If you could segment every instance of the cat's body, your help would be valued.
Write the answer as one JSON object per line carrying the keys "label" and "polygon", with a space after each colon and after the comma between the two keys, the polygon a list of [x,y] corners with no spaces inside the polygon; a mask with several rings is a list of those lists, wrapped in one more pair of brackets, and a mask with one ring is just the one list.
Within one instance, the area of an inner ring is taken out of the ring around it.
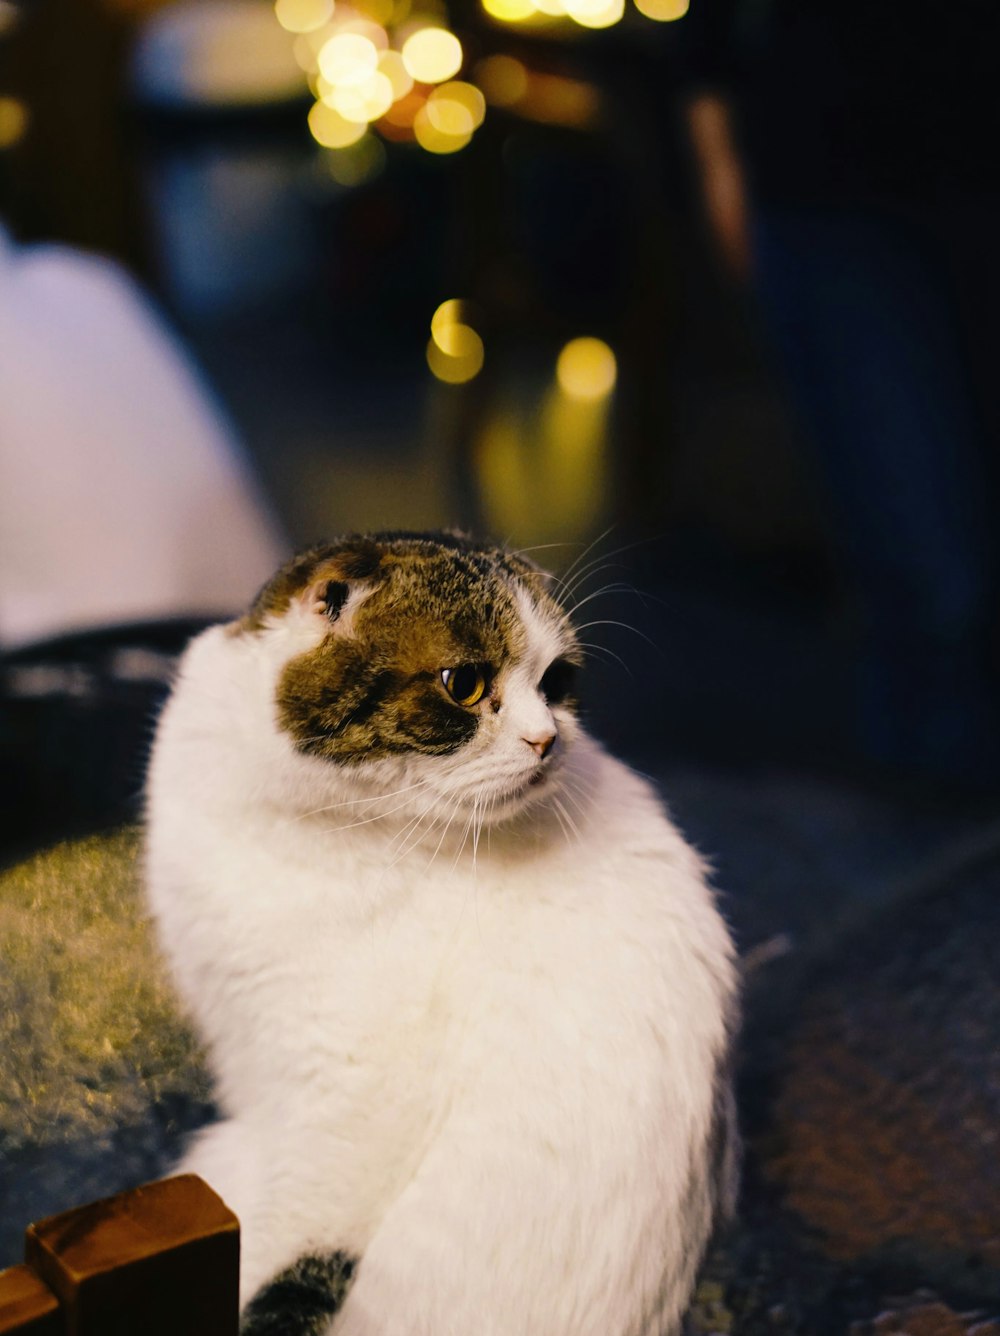
{"label": "cat's body", "polygon": [[576,724],[569,703],[570,664],[579,654],[572,631],[537,571],[523,560],[458,540],[348,540],[307,554],[281,572],[243,623],[208,630],[190,647],[159,729],[149,784],[148,883],[162,943],[208,1047],[226,1120],[204,1134],[183,1164],[208,1178],[242,1219],[244,1301],[303,1256],[336,1259],[354,1273],[338,1315],[272,1327],[353,1336],[658,1336],[675,1331],[715,1218],[732,1204],[734,1159],[727,1057],[734,1012],[733,953],[695,854],[683,843],[646,783],[602,751]]}

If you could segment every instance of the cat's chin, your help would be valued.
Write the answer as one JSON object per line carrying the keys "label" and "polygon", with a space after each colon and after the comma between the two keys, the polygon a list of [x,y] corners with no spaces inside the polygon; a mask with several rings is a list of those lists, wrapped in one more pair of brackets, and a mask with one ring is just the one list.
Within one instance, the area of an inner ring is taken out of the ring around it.
{"label": "cat's chin", "polygon": [[559,788],[562,766],[547,764],[514,781],[498,782],[492,791],[479,795],[478,806],[483,815],[483,824],[487,826],[497,826],[509,821],[522,813],[537,809]]}

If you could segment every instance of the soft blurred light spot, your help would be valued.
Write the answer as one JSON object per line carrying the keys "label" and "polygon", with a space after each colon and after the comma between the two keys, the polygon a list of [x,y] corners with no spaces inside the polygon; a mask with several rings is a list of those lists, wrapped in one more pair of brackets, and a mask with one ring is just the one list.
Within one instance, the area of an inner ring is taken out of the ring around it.
{"label": "soft blurred light spot", "polygon": [[516,107],[520,115],[542,123],[566,126],[581,130],[591,128],[598,120],[601,110],[601,95],[595,86],[584,81],[559,75],[532,72],[529,77],[527,90]]}
{"label": "soft blurred light spot", "polygon": [[334,0],[275,0],[275,13],[278,21],[287,31],[300,34],[310,32],[322,27],[328,22],[334,11]]}
{"label": "soft blurred light spot", "polygon": [[293,44],[293,51],[294,57],[300,68],[307,73],[314,74],[319,71],[318,56],[319,52],[333,34],[333,28],[326,26],[313,32],[298,35]]}
{"label": "soft blurred light spot", "polygon": [[652,20],[662,22],[670,22],[684,17],[689,9],[689,0],[635,0],[636,8],[646,17]]}
{"label": "soft blurred light spot", "polygon": [[340,185],[351,187],[359,185],[379,175],[385,166],[386,154],[384,145],[374,134],[366,133],[352,145],[327,151],[324,155],[324,166],[330,177]]}
{"label": "soft blurred light spot", "polygon": [[393,87],[387,76],[376,70],[365,82],[344,87],[335,87],[323,100],[348,121],[366,124],[383,116],[394,103]]}
{"label": "soft blurred light spot", "polygon": [[534,17],[538,11],[533,0],[481,0],[483,10],[493,18],[503,22],[519,22]]}
{"label": "soft blurred light spot", "polygon": [[370,37],[354,32],[338,32],[327,41],[319,52],[317,57],[320,73],[333,86],[349,86],[362,83],[376,71],[379,52]]}
{"label": "soft blurred light spot", "polygon": [[0,150],[12,148],[23,139],[28,128],[29,118],[28,108],[24,102],[14,97],[5,96],[0,98]]}
{"label": "soft blurred light spot", "polygon": [[13,30],[21,18],[21,8],[11,0],[0,0],[0,37]]}
{"label": "soft blurred light spot", "polygon": [[483,366],[484,348],[481,337],[467,322],[469,318],[468,304],[459,299],[449,299],[438,306],[431,320],[431,338],[427,347],[427,360],[432,373],[439,379],[448,383],[461,384],[473,378]]}
{"label": "soft blurred light spot", "polygon": [[378,63],[378,70],[389,80],[392,87],[394,103],[406,97],[413,87],[413,78],[406,69],[400,53],[392,50],[387,50],[380,53]]}
{"label": "soft blurred light spot", "polygon": [[600,400],[610,394],[616,382],[617,366],[614,354],[610,347],[600,339],[589,337],[581,337],[571,341],[562,349],[557,360],[556,375],[560,388],[570,398],[586,401]]}
{"label": "soft blurred light spot", "polygon": [[309,129],[315,141],[324,147],[332,149],[344,148],[358,141],[365,132],[366,126],[364,122],[358,123],[347,119],[324,102],[317,102],[310,110],[308,118]]}
{"label": "soft blurred light spot", "polygon": [[484,350],[482,341],[476,332],[465,326],[453,326],[448,336],[450,345],[458,351],[452,353],[444,350],[433,337],[427,343],[426,356],[429,368],[437,379],[450,384],[462,384],[474,378],[481,369],[484,359]]}
{"label": "soft blurred light spot", "polygon": [[424,27],[411,34],[406,40],[402,48],[402,59],[407,70],[416,81],[430,84],[442,82],[451,78],[461,67],[463,55],[459,39],[452,33],[440,27]]}
{"label": "soft blurred light spot", "polygon": [[437,340],[442,331],[453,325],[461,323],[469,323],[466,310],[467,304],[462,299],[454,298],[442,302],[435,311],[430,324],[432,336]]}
{"label": "soft blurred light spot", "polygon": [[460,81],[450,81],[433,90],[428,97],[426,108],[428,118],[434,128],[444,134],[453,136],[470,135],[482,124],[485,114],[485,99],[481,91],[471,84]]}
{"label": "soft blurred light spot", "polygon": [[385,29],[397,21],[393,0],[355,0],[356,7],[363,16]]}
{"label": "soft blurred light spot", "polygon": [[416,113],[413,122],[413,131],[418,143],[427,151],[441,155],[457,152],[466,146],[471,141],[471,131],[461,134],[452,134],[440,130],[430,121],[426,104]]}
{"label": "soft blurred light spot", "polygon": [[380,122],[380,129],[388,138],[400,140],[410,140],[414,138],[413,127],[416,116],[425,107],[426,95],[421,89],[414,88],[387,111]]}
{"label": "soft blurred light spot", "polygon": [[621,20],[624,14],[624,0],[565,0],[566,12],[573,20],[582,26],[594,29],[602,29],[612,26]]}
{"label": "soft blurred light spot", "polygon": [[388,49],[389,43],[387,32],[383,26],[364,15],[352,12],[336,25],[334,30],[338,33],[352,33],[368,38],[380,53]]}
{"label": "soft blurred light spot", "polygon": [[505,55],[493,55],[480,60],[475,67],[475,77],[488,102],[497,106],[513,106],[525,96],[528,86],[528,72],[521,61]]}

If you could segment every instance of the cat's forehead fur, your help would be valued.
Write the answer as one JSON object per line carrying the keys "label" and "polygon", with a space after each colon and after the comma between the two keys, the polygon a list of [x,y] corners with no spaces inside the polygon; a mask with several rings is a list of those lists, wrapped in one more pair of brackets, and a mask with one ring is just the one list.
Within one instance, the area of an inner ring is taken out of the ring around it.
{"label": "cat's forehead fur", "polygon": [[278,681],[278,721],[301,749],[344,762],[409,751],[443,754],[456,750],[476,732],[477,717],[448,700],[440,688],[440,670],[468,663],[490,665],[497,673],[529,652],[529,639],[543,637],[548,653],[576,655],[576,642],[567,617],[548,591],[549,577],[521,556],[453,534],[391,534],[350,537],[315,547],[293,558],[264,588],[237,630],[256,633],[277,624],[302,597],[331,588],[345,601],[348,614],[339,628],[335,618],[322,642],[288,661]]}

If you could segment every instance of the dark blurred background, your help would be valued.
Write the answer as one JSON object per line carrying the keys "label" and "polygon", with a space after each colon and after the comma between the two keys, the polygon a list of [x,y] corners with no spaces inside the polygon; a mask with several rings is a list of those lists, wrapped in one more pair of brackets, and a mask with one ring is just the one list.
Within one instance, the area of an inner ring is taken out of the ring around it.
{"label": "dark blurred background", "polygon": [[[464,526],[526,549],[571,579],[593,650],[587,708],[597,733],[647,770],[679,773],[680,813],[698,831],[700,806],[683,795],[706,765],[748,796],[769,775],[785,795],[817,782],[885,824],[885,803],[912,815],[910,842],[990,815],[1000,773],[997,619],[997,186],[994,5],[796,0],[543,0],[262,0],[1,0],[0,5],[0,335],[1,492],[0,647],[7,649],[4,729],[10,848],[36,842],[30,831],[82,828],[135,810],[148,725],[173,654],[201,617],[240,606],[282,550],[346,530]],[[148,332],[156,358],[183,361],[181,381],[133,376],[129,359]],[[121,452],[99,469],[88,461],[118,435]],[[182,548],[187,575],[158,581],[155,567],[175,568]],[[173,421],[186,394],[196,428]]]}

